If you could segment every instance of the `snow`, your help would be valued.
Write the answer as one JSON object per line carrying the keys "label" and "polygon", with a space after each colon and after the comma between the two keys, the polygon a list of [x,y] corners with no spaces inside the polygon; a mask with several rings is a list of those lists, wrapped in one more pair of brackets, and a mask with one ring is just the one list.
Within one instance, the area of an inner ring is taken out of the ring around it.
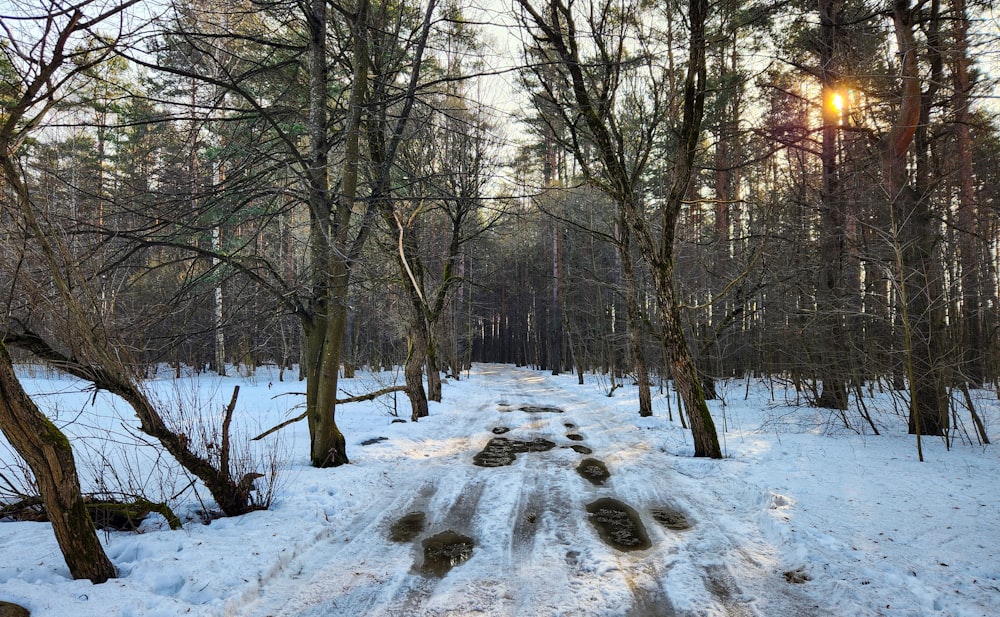
{"label": "snow", "polygon": [[[867,403],[883,435],[844,429],[838,413],[797,405],[794,392],[772,383],[736,380],[720,384],[722,400],[710,403],[727,454],[724,460],[694,459],[690,433],[667,417],[673,394],[657,394],[652,418],[639,418],[635,387],[620,387],[610,399],[598,378],[577,386],[575,375],[558,376],[511,366],[478,365],[460,380],[445,383],[443,403],[431,403],[431,416],[416,423],[394,423],[392,398],[340,407],[337,420],[348,440],[351,465],[322,471],[308,466],[306,425],[303,421],[251,445],[258,461],[272,460],[277,470],[272,509],[201,525],[193,513],[209,504],[207,493],[170,465],[156,448],[136,442],[136,422],[122,402],[89,392],[77,381],[41,373],[23,372],[22,383],[74,439],[85,489],[114,485],[106,461],[120,464],[117,480],[152,497],[179,495],[171,504],[187,521],[183,530],[171,531],[156,514],[137,533],[99,532],[120,577],[100,585],[71,580],[48,523],[0,522],[0,600],[25,605],[34,616],[234,616],[481,615],[485,616],[754,615],[763,617],[860,615],[980,617],[997,614],[1000,598],[1000,463],[997,448],[956,440],[949,449],[941,439],[923,439],[926,462],[918,462],[915,443],[888,394],[875,393]],[[182,409],[187,420],[220,416],[235,384],[241,386],[235,425],[242,451],[251,447],[247,438],[299,413],[303,385],[260,371],[253,377],[160,377],[150,383],[167,408]],[[636,509],[654,545],[646,551],[623,552],[603,544],[588,518],[587,503],[610,496]],[[420,572],[423,539],[448,529],[475,539],[473,556],[441,578]],[[558,444],[550,451],[520,453],[509,467],[483,468],[471,462],[500,425],[510,439],[546,438]],[[426,529],[411,542],[392,542],[388,528],[399,518],[416,510],[426,514]],[[1000,439],[1000,406],[992,391],[973,393],[993,439]],[[587,455],[607,463],[611,477],[596,487],[574,471]],[[655,523],[649,509],[666,507],[684,513],[692,527],[677,532]],[[341,383],[352,395],[383,386],[394,374],[365,375]],[[528,413],[518,409],[523,405],[556,406],[564,413]],[[0,446],[0,471],[9,476],[12,452]],[[594,454],[579,454],[567,446],[586,445]],[[853,426],[863,426],[856,411],[848,411]],[[401,394],[396,404],[402,415],[408,407]]]}

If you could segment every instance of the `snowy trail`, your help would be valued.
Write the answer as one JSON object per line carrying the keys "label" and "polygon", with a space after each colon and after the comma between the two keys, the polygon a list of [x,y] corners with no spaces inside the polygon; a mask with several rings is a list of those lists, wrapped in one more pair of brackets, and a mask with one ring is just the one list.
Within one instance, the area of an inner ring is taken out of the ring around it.
{"label": "snowy trail", "polygon": [[[171,531],[161,516],[148,519],[139,532],[102,532],[101,538],[121,577],[100,585],[72,580],[47,523],[0,521],[0,599],[28,607],[34,617],[390,617],[394,616],[627,617],[993,617],[1000,602],[1000,450],[966,442],[923,441],[928,462],[919,463],[895,401],[887,395],[868,401],[884,434],[878,437],[844,428],[838,415],[799,405],[794,390],[755,380],[720,382],[721,399],[710,402],[727,458],[715,461],[694,458],[690,435],[668,411],[672,393],[655,392],[653,418],[639,418],[636,387],[626,384],[610,398],[601,375],[588,375],[584,387],[571,375],[558,376],[506,366],[474,365],[468,377],[445,385],[444,397],[419,424],[395,422],[406,401],[389,397],[337,410],[353,465],[319,470],[308,465],[306,426],[299,422],[255,445],[260,470],[271,460],[277,472],[270,509],[199,525],[195,513],[206,505],[189,492],[175,507],[188,516],[183,530]],[[242,387],[235,434],[252,436],[299,413],[302,385],[265,372],[257,376],[163,378],[149,383],[165,396],[189,396],[204,409],[224,408],[235,385]],[[22,379],[55,416],[99,445],[135,420],[130,410],[79,382],[27,373]],[[441,577],[425,569],[423,543],[448,530],[474,542],[470,557]],[[129,469],[162,494],[172,495],[188,482],[159,465],[160,452],[129,442],[123,453],[137,464]],[[592,521],[627,521],[629,511],[639,518],[650,543],[644,550],[625,551],[609,546]],[[372,391],[398,380],[398,373],[384,370],[343,381],[345,393]],[[1000,407],[992,390],[975,393],[994,442],[1000,441]],[[81,447],[84,477],[101,477],[103,460]],[[509,447],[482,454],[490,440],[503,437]],[[0,470],[11,464],[0,442]],[[509,466],[481,467],[475,463],[511,462]]]}
{"label": "snowy trail", "polygon": [[[337,530],[321,537],[261,584],[258,597],[231,602],[226,614],[263,616],[414,615],[573,615],[654,617],[679,615],[784,616],[820,615],[807,599],[773,591],[774,577],[759,584],[738,580],[733,570],[767,578],[762,556],[744,548],[747,529],[724,529],[710,520],[697,520],[697,513],[718,511],[720,496],[705,492],[692,475],[719,463],[683,461],[688,475],[675,469],[676,457],[652,447],[640,427],[621,423],[603,407],[564,388],[551,385],[536,372],[498,366],[482,368],[479,375],[485,400],[466,401],[468,413],[450,417],[440,436],[447,449],[424,443],[410,444],[379,498],[336,522]],[[587,504],[610,496],[634,507],[654,545],[648,550],[624,552],[604,544],[588,519]],[[475,539],[474,555],[442,577],[422,573],[422,539],[448,529]],[[557,445],[549,451],[520,453],[509,467],[477,467],[472,458],[493,437],[496,426],[510,429],[502,436],[522,440],[547,439]],[[571,446],[588,448],[612,470],[606,485],[594,486],[574,471],[584,457]],[[392,542],[389,529],[396,520],[410,512],[426,513],[426,529],[411,542]],[[666,505],[696,519],[689,531],[673,531],[656,524],[649,509]],[[563,413],[528,413],[520,406],[557,406]],[[376,447],[392,449],[392,439]],[[758,595],[768,592],[766,603]]]}

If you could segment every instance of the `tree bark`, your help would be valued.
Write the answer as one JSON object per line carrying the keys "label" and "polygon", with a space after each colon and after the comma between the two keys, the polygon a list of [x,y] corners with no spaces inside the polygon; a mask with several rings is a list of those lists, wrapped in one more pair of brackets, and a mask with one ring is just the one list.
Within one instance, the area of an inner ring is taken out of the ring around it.
{"label": "tree bark", "polygon": [[346,448],[346,440],[335,423],[336,396],[339,376],[340,356],[346,318],[346,306],[336,302],[338,296],[331,296],[326,308],[305,326],[306,384],[306,406],[310,437],[310,456],[312,465],[319,468],[334,467],[349,463]]}
{"label": "tree bark", "polygon": [[16,377],[6,345],[0,340],[0,428],[7,439],[32,470],[59,546],[74,579],[88,579],[94,583],[102,583],[117,576],[116,569],[106,555],[99,541],[94,524],[83,500],[70,443],[65,436],[37,407],[24,391]]}
{"label": "tree bark", "polygon": [[428,330],[431,334],[428,337],[425,354],[426,358],[425,362],[426,366],[427,386],[428,400],[441,403],[443,395],[442,391],[441,368],[441,359],[438,354],[437,338],[434,334],[434,324],[428,324]]}
{"label": "tree bark", "polygon": [[368,0],[359,0],[356,13],[351,16],[353,47],[352,51],[353,75],[344,133],[344,154],[339,195],[335,200],[329,187],[328,136],[329,75],[327,52],[327,3],[323,0],[311,0],[307,8],[307,20],[310,36],[308,48],[309,72],[309,147],[307,176],[309,193],[310,245],[313,282],[311,311],[300,315],[306,340],[306,373],[307,388],[306,407],[310,436],[310,459],[314,467],[331,467],[349,463],[345,439],[335,422],[337,386],[347,319],[347,300],[350,275],[348,242],[349,224],[356,203],[361,160],[360,147],[361,124],[367,92],[368,66],[367,24]]}
{"label": "tree bark", "polygon": [[549,352],[548,356],[552,375],[559,375],[563,368],[563,341],[561,300],[562,274],[562,229],[559,221],[553,217],[552,224],[552,256],[551,304],[549,314]]}
{"label": "tree bark", "polygon": [[[190,449],[189,441],[185,435],[176,433],[169,429],[152,403],[133,378],[129,377],[120,366],[87,366],[74,359],[61,355],[37,334],[30,332],[4,332],[7,342],[32,353],[56,368],[94,384],[95,388],[109,392],[120,397],[130,405],[140,422],[140,431],[154,438],[188,471],[203,482],[223,512],[228,516],[236,516],[249,512],[249,491],[242,490],[227,468],[216,468],[213,464]],[[105,350],[97,350],[106,354]]]}

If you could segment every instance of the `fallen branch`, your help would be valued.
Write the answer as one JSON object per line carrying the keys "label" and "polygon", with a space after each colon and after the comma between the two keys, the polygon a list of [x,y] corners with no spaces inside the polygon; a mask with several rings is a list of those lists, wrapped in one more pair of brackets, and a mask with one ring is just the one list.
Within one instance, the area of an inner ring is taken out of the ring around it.
{"label": "fallen branch", "polygon": [[[338,405],[356,402],[367,401],[389,393],[405,391],[405,386],[400,385],[384,388],[364,395],[354,396],[343,399],[336,399],[335,404]],[[251,439],[253,441],[259,440],[279,430],[306,418],[308,414],[308,410],[299,415],[283,422],[279,424]]]}
{"label": "fallen branch", "polygon": [[[118,530],[135,530],[147,516],[151,512],[159,513],[165,518],[171,530],[183,529],[181,521],[166,503],[156,503],[140,497],[131,502],[96,499],[85,497],[84,504],[98,528],[112,528]],[[49,521],[49,515],[40,497],[30,496],[12,504],[0,504],[0,518],[9,517],[19,521]]]}
{"label": "fallen branch", "polygon": [[94,501],[85,504],[97,528],[109,528],[119,530],[136,530],[151,511],[157,513],[165,518],[171,530],[183,529],[181,521],[166,503],[157,503],[138,497],[134,502]]}

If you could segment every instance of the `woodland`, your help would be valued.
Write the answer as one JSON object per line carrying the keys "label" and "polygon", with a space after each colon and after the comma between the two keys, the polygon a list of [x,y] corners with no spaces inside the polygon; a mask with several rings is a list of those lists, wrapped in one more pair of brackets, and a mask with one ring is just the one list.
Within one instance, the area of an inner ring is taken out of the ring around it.
{"label": "woodland", "polygon": [[[637,416],[651,415],[650,392],[671,384],[700,458],[723,456],[708,404],[720,379],[750,376],[783,382],[817,408],[831,409],[846,428],[878,432],[865,402],[877,393],[898,397],[916,438],[951,439],[959,423],[984,444],[989,437],[969,391],[998,384],[998,282],[1000,150],[993,72],[1000,47],[992,3],[960,0],[718,0],[526,0],[480,4],[443,0],[173,0],[5,0],[0,6],[0,286],[5,313],[0,324],[0,429],[33,471],[53,525],[74,576],[99,582],[114,576],[81,500],[69,443],[19,385],[14,365],[41,362],[120,397],[134,410],[144,434],[205,485],[223,515],[241,515],[257,507],[249,490],[255,475],[232,470],[227,437],[216,449],[173,426],[143,384],[163,367],[221,374],[275,366],[280,381],[302,381],[311,465],[332,468],[350,462],[336,407],[399,390],[415,422],[442,396],[441,377],[459,380],[473,362],[505,363],[558,373],[603,374],[610,396],[623,382],[639,386]],[[337,379],[400,366],[403,384],[345,396]]]}

